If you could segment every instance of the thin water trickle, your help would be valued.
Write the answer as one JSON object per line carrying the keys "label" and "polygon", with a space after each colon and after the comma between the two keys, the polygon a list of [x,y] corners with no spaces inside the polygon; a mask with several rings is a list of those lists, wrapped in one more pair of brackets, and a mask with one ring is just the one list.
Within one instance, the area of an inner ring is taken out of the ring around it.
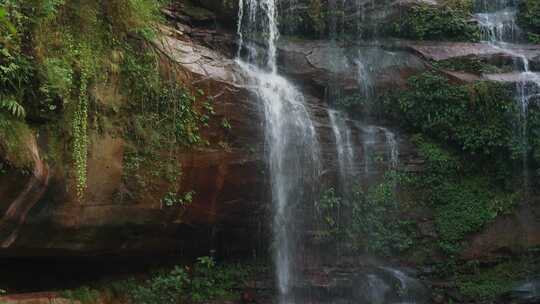
{"label": "thin water trickle", "polygon": [[345,194],[351,190],[351,183],[352,179],[355,174],[355,155],[352,140],[351,130],[347,123],[346,117],[341,113],[337,111],[328,109],[328,113],[336,144],[337,157],[339,169],[339,183],[342,194]]}
{"label": "thin water trickle", "polygon": [[[239,10],[238,31],[239,41],[237,62],[246,74],[257,98],[261,102],[265,118],[265,130],[266,154],[270,175],[273,212],[273,220],[272,224],[275,271],[280,303],[295,303],[293,286],[299,275],[297,270],[300,238],[302,232],[302,206],[310,200],[320,171],[320,151],[317,134],[309,112],[305,106],[303,94],[289,81],[278,74],[276,60],[276,42],[279,36],[277,21],[275,0],[250,0],[243,6],[248,6],[246,21],[245,7]],[[247,60],[240,57],[244,41],[244,33],[251,34],[253,29],[260,27],[266,40],[266,62],[256,62],[257,55],[252,53],[253,48],[247,47]]]}
{"label": "thin water trickle", "polygon": [[373,170],[373,165],[375,158],[375,154],[376,134],[377,128],[374,126],[359,127],[363,131],[362,144],[364,155],[364,174],[368,179],[371,175]]}
{"label": "thin water trickle", "polygon": [[381,128],[384,132],[386,140],[386,146],[388,150],[389,167],[394,170],[398,168],[399,164],[399,151],[398,142],[397,142],[395,133],[385,128]]}

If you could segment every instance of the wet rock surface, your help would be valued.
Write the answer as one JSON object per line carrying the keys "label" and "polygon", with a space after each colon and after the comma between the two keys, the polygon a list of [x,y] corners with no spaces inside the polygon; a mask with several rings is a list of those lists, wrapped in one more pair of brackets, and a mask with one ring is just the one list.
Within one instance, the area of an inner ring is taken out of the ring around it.
{"label": "wet rock surface", "polygon": [[354,303],[361,304],[421,303],[429,303],[431,294],[421,281],[416,278],[412,270],[372,265],[374,266],[367,266],[360,267],[323,267],[307,270],[304,276],[304,281],[300,282],[298,288],[304,296],[303,300],[312,303],[321,303],[330,304],[345,303],[350,304]]}

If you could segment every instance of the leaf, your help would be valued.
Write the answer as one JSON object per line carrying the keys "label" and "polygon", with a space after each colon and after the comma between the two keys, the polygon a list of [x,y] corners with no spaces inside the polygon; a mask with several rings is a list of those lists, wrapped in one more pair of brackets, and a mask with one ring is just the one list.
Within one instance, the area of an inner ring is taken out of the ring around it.
{"label": "leaf", "polygon": [[16,30],[16,29],[10,21],[8,20],[6,11],[4,8],[0,7],[0,26],[5,27],[8,31],[10,34],[15,35],[17,31]]}
{"label": "leaf", "polygon": [[24,118],[26,115],[25,110],[15,99],[11,98],[8,98],[0,100],[0,109],[4,109],[5,110],[9,113],[17,118]]}

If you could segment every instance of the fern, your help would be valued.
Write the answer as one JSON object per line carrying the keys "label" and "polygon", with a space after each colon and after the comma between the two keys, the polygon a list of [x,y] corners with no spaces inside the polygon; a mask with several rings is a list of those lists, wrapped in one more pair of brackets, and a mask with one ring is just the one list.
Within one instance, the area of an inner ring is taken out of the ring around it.
{"label": "fern", "polygon": [[0,99],[0,109],[2,109],[6,111],[17,118],[24,118],[26,115],[25,109],[16,100],[11,97],[8,97],[4,99]]}

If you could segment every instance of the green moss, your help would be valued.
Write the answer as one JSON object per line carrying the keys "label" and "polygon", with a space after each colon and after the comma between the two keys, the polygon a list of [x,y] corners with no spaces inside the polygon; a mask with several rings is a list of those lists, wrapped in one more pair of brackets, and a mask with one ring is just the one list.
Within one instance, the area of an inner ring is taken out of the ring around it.
{"label": "green moss", "polygon": [[470,22],[472,9],[471,1],[446,1],[438,5],[433,5],[424,3],[412,6],[399,20],[392,24],[387,28],[387,32],[391,35],[397,37],[418,40],[442,40],[465,41],[478,41],[480,36],[478,27]]}
{"label": "green moss", "polygon": [[6,114],[0,113],[0,150],[4,152],[3,158],[9,162],[11,166],[21,169],[28,169],[33,167],[33,158],[30,149],[30,143],[33,138],[33,134],[27,124],[17,119],[10,117]]}

